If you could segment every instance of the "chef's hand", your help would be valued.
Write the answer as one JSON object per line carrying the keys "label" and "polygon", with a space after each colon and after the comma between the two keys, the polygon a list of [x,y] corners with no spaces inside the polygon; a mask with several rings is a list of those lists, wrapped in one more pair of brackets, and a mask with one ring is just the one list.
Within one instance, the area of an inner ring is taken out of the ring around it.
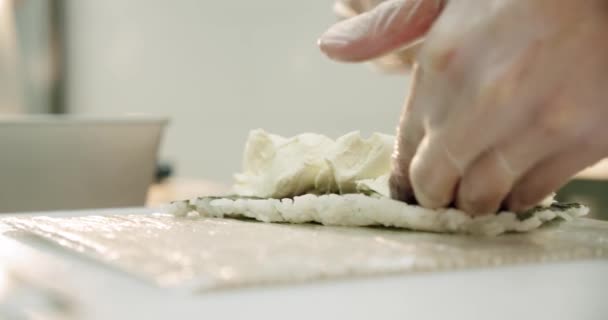
{"label": "chef's hand", "polygon": [[569,0],[448,0],[389,0],[369,12],[334,25],[320,39],[320,47],[331,58],[343,61],[364,61],[387,53],[425,35],[425,41],[417,58],[418,64],[413,73],[413,89],[402,114],[398,131],[391,182],[392,197],[406,201],[416,200],[425,207],[438,208],[452,204],[472,214],[496,212],[502,204],[514,211],[527,209],[561,186],[575,173],[608,155],[608,0],[573,1]]}
{"label": "chef's hand", "polygon": [[[414,61],[415,56],[419,47],[419,41],[404,48],[399,49],[368,61],[374,66],[376,70],[388,73],[401,73],[411,71],[411,67]],[[333,10],[337,17],[341,20],[349,19],[360,14],[371,10],[386,0],[336,0],[334,5]]]}

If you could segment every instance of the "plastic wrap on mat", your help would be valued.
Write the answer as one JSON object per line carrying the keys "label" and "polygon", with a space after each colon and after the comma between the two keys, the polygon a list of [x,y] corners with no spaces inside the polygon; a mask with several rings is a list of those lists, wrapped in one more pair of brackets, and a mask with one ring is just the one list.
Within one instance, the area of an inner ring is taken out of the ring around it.
{"label": "plastic wrap on mat", "polygon": [[5,234],[17,237],[26,234],[35,234],[64,247],[89,256],[137,276],[149,279],[161,286],[186,288],[194,290],[206,290],[255,285],[289,283],[332,278],[419,272],[432,272],[457,269],[608,257],[608,223],[589,219],[579,219],[543,228],[527,234],[510,234],[493,238],[456,235],[446,235],[379,228],[352,228],[303,225],[270,224],[230,219],[189,219],[157,214],[153,215],[95,216],[62,218],[40,217],[7,218],[0,220],[11,228]]}

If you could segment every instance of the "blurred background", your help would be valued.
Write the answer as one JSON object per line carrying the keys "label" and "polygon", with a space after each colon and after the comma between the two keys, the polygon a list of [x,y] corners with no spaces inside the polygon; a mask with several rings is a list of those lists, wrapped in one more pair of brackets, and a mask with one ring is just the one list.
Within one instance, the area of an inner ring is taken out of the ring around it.
{"label": "blurred background", "polygon": [[[2,70],[11,85],[2,89],[4,112],[64,112],[78,114],[112,115],[126,112],[165,115],[172,118],[160,156],[174,165],[179,175],[230,182],[232,173],[239,169],[242,149],[249,129],[260,128],[286,135],[314,131],[335,136],[351,130],[393,132],[407,85],[407,78],[379,74],[366,67],[333,63],[323,56],[316,47],[316,38],[335,21],[330,1],[216,1],[108,0],[0,0],[3,4]],[[10,32],[10,14],[6,8],[12,1],[14,8],[14,33]]]}
{"label": "blurred background", "polygon": [[[151,0],[0,0],[0,114],[23,114],[44,113],[86,115],[113,115],[129,113],[168,116],[171,120],[160,151],[160,161],[168,165],[175,176],[229,184],[233,173],[239,169],[244,142],[249,130],[259,127],[285,136],[310,131],[336,136],[356,129],[367,135],[374,131],[393,132],[408,83],[407,76],[378,73],[369,66],[334,63],[323,56],[316,47],[316,38],[336,20],[331,8],[333,1],[208,1],[186,0],[172,1]],[[562,193],[564,200],[580,200],[602,209],[605,205],[602,194],[606,189],[604,182],[580,180]]]}

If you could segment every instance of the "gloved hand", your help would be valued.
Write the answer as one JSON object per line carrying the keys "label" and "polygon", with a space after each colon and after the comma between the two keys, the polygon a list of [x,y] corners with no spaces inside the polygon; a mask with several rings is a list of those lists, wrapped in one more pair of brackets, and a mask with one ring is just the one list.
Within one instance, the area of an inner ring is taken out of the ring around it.
{"label": "gloved hand", "polygon": [[320,48],[330,57],[336,60],[355,62],[368,60],[392,51],[415,39],[426,36],[413,73],[413,89],[401,115],[390,187],[394,198],[406,201],[416,200],[425,207],[436,208],[452,204],[473,214],[483,214],[497,211],[502,204],[514,211],[527,209],[561,186],[575,173],[608,155],[608,2],[604,0],[573,1],[569,0],[491,0],[487,1],[471,0],[389,0],[369,12],[336,24],[319,39]]}
{"label": "gloved hand", "polygon": [[[369,62],[378,70],[387,73],[401,73],[409,71],[414,62],[414,58],[419,47],[419,42],[411,44],[406,44],[406,46],[370,60]],[[337,17],[341,20],[348,19],[371,10],[386,0],[337,0],[334,5],[333,10]]]}
{"label": "gloved hand", "polygon": [[[389,50],[383,48],[381,53],[373,55],[373,57],[364,60],[371,62],[381,71],[393,73],[410,71],[411,67],[414,62],[414,58],[418,50],[423,39],[415,39],[416,36],[421,36],[423,33],[418,33],[415,37],[407,41],[401,43]],[[340,20],[348,19],[369,11],[387,1],[385,0],[336,0],[333,10]],[[436,0],[437,6],[441,5],[440,0]],[[392,17],[376,17],[382,19]],[[406,14],[408,12],[401,12]]]}

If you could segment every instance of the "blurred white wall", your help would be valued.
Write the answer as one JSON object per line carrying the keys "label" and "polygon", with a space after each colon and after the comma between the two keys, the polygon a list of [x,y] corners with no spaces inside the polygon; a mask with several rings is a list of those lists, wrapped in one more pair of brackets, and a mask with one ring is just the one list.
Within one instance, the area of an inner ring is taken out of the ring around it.
{"label": "blurred white wall", "polygon": [[250,128],[263,128],[286,136],[306,131],[313,131],[335,136],[353,130],[360,130],[366,134],[374,131],[393,132],[407,85],[406,77],[377,74],[369,66],[340,64],[328,60],[316,48],[316,39],[324,29],[335,21],[331,8],[332,1],[302,1],[268,0],[264,1],[134,0],[68,0],[67,5],[68,49],[68,110],[78,113],[103,114],[138,112],[169,115],[173,119],[164,143],[162,156],[175,162],[179,175],[184,176],[229,181],[233,172],[239,169],[244,141]]}

